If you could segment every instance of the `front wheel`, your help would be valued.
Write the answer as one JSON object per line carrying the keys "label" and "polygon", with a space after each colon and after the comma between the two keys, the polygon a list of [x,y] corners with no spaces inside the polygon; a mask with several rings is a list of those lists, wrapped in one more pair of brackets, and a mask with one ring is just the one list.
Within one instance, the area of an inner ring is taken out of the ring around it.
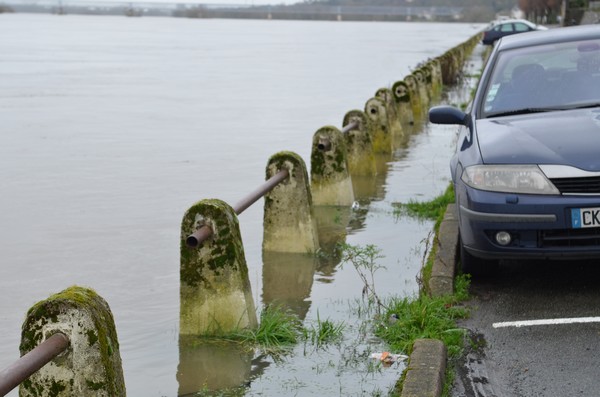
{"label": "front wheel", "polygon": [[498,261],[485,259],[476,257],[471,254],[465,249],[464,245],[461,240],[459,240],[460,248],[460,260],[462,272],[471,274],[473,276],[488,276],[493,274],[497,269],[498,265]]}

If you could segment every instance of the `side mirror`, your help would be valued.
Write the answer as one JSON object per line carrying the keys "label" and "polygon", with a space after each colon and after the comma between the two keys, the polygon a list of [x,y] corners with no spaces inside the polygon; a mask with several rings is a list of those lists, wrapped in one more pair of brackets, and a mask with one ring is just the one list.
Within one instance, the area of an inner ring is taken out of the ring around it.
{"label": "side mirror", "polygon": [[464,125],[464,126],[468,125],[468,115],[464,112],[455,107],[447,106],[434,106],[429,111],[429,121],[436,124]]}

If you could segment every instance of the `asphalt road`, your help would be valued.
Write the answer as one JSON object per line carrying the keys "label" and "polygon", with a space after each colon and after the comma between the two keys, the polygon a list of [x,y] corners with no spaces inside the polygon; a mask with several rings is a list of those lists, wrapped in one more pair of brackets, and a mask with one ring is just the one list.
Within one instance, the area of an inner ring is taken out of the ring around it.
{"label": "asphalt road", "polygon": [[[600,396],[600,260],[593,262],[514,262],[504,263],[493,277],[473,279],[471,286],[472,299],[467,304],[471,309],[471,317],[458,324],[468,330],[471,342],[465,359],[457,363],[457,377],[450,395],[454,397],[490,396],[505,397],[546,397]],[[541,325],[530,324],[531,320],[544,320]],[[524,321],[527,323],[509,324],[516,321]]]}

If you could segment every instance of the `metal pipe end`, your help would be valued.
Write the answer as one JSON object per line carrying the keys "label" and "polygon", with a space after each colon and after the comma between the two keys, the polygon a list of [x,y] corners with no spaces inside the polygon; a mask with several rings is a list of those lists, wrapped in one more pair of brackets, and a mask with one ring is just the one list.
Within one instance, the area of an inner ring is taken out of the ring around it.
{"label": "metal pipe end", "polygon": [[197,248],[199,244],[199,242],[197,238],[193,235],[191,235],[187,237],[186,242],[186,246],[190,248]]}
{"label": "metal pipe end", "polygon": [[318,143],[317,145],[317,149],[320,151],[327,151],[331,150],[331,141],[328,139],[321,138]]}

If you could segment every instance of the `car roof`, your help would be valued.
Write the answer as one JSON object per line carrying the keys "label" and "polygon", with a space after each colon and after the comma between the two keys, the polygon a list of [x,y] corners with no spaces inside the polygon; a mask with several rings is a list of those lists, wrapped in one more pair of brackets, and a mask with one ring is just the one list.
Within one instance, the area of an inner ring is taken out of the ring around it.
{"label": "car roof", "polygon": [[582,26],[564,27],[551,29],[540,31],[535,31],[512,35],[501,38],[498,43],[498,51],[502,50],[547,44],[590,39],[600,39],[600,25],[580,25]]}
{"label": "car roof", "polygon": [[530,21],[523,19],[516,19],[512,18],[514,19],[505,19],[494,21],[491,23],[495,26],[511,23],[522,23],[526,24],[530,26],[536,26],[535,24]]}

